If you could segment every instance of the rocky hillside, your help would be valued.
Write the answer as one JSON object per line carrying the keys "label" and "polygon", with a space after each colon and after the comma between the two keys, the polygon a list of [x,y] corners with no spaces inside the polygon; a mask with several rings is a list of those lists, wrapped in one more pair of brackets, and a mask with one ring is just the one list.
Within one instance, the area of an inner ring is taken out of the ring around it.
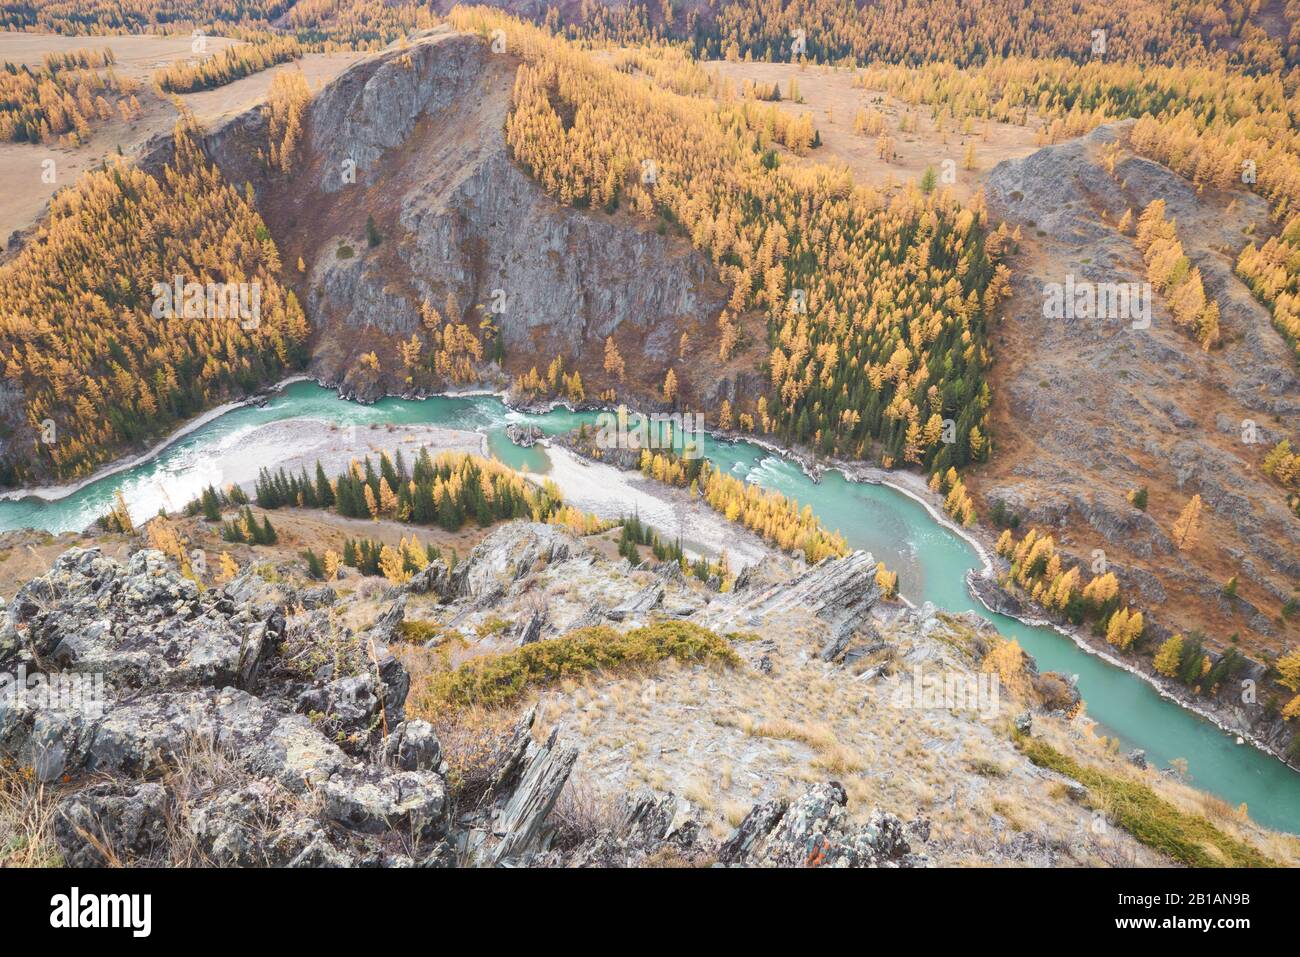
{"label": "rocky hillside", "polygon": [[[95,547],[71,547],[9,602],[0,634],[0,672],[103,676],[102,696],[72,701],[0,696],[0,832],[25,830],[19,845],[78,866],[143,863],[302,866],[617,866],[665,863],[797,866],[910,866],[937,863],[1150,863],[1162,859],[1118,827],[1088,825],[1101,796],[1032,762],[1017,741],[1045,742],[1114,762],[1069,713],[1077,701],[1067,681],[1044,674],[977,620],[882,604],[871,557],[861,553],[806,569],[774,557],[746,571],[728,594],[683,578],[676,566],[631,568],[556,526],[513,523],[498,527],[452,570],[436,561],[404,585],[375,589],[351,579],[316,585],[263,562],[221,587],[205,588],[177,574],[160,552],[143,548],[118,561]],[[575,650],[650,637],[675,649],[661,663],[591,670]],[[1000,698],[925,701],[918,690],[921,672],[973,689],[995,669],[1007,675]],[[1119,765],[1188,808],[1199,799],[1168,779]],[[1267,847],[1274,839],[1236,819],[1232,831]],[[516,687],[507,676],[527,659],[530,676]],[[498,681],[474,685],[465,669],[499,675]],[[710,661],[684,650],[695,641],[713,649]],[[559,663],[564,680],[546,679],[542,662]]]}
{"label": "rocky hillside", "polygon": [[[1091,564],[1093,549],[1102,549],[1131,601],[1174,630],[1202,629],[1218,648],[1234,633],[1257,655],[1280,649],[1290,639],[1278,613],[1300,580],[1300,524],[1287,509],[1285,492],[1259,472],[1259,461],[1278,439],[1295,435],[1300,422],[1300,384],[1286,344],[1271,325],[1269,315],[1232,272],[1237,252],[1270,228],[1264,201],[1244,191],[1199,193],[1178,175],[1125,149],[1128,124],[1116,124],[997,167],[986,183],[990,212],[1020,227],[1025,241],[1013,265],[1014,293],[996,330],[997,361],[993,389],[997,450],[972,483],[989,506],[1000,501],[1023,523],[1053,531],[1071,553]],[[1159,291],[1153,295],[1150,328],[1136,329],[1120,318],[1044,318],[1045,287],[1053,282],[1136,283],[1146,279],[1141,253],[1117,226],[1128,209],[1136,216],[1154,199],[1164,199],[1193,265],[1201,270],[1207,295],[1221,305],[1222,345],[1207,352],[1174,323]],[[1204,529],[1195,547],[1179,551],[1170,535],[1175,520],[1193,494],[1205,502]],[[1145,511],[1130,504],[1126,495],[1142,485],[1150,491]],[[1236,597],[1224,597],[1220,590],[1233,574],[1241,577]],[[1105,167],[1107,150],[1116,151],[1113,173]]]}
{"label": "rocky hillside", "polygon": [[[518,60],[482,38],[440,29],[366,58],[323,87],[313,98],[305,121],[300,160],[289,174],[269,173],[256,155],[266,142],[265,121],[255,110],[208,137],[208,150],[232,182],[251,182],[286,265],[304,261],[299,290],[316,331],[311,372],[361,399],[420,390],[406,382],[398,346],[420,330],[422,303],[478,332],[481,319],[490,318],[501,334],[507,375],[544,367],[559,353],[574,368],[600,369],[606,336],[614,335],[632,365],[644,366],[647,394],[658,385],[684,323],[717,316],[727,295],[706,259],[684,239],[626,213],[574,210],[550,199],[509,157],[503,131]],[[357,358],[374,350],[381,361],[378,373],[360,367]]]}

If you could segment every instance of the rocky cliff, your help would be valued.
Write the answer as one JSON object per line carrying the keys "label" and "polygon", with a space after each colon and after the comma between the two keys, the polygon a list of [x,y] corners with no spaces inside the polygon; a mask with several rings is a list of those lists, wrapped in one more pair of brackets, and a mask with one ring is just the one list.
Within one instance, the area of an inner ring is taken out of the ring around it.
{"label": "rocky cliff", "polygon": [[[406,382],[397,346],[422,330],[421,305],[427,302],[454,320],[467,322],[474,331],[489,317],[501,334],[507,372],[514,374],[563,354],[570,367],[600,369],[605,338],[611,334],[657,386],[685,321],[717,317],[726,295],[709,262],[686,241],[626,213],[576,210],[550,199],[510,158],[503,131],[518,59],[492,50],[484,38],[439,29],[365,59],[322,88],[311,101],[299,162],[290,174],[268,172],[255,155],[266,134],[259,114],[249,114],[208,138],[208,150],[232,182],[251,182],[286,263],[305,262],[299,288],[316,331],[312,372],[360,399],[419,390]],[[357,368],[357,357],[374,350],[382,361],[378,375]],[[488,385],[509,381],[488,373]]]}

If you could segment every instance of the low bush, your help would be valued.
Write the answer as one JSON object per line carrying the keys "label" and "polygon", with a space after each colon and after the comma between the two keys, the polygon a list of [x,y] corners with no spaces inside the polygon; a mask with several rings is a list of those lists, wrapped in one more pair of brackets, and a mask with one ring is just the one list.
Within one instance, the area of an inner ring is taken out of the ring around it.
{"label": "low bush", "polygon": [[516,701],[527,689],[594,671],[650,664],[670,658],[685,662],[716,661],[733,666],[740,660],[722,636],[688,622],[662,622],[620,633],[605,625],[582,628],[557,638],[535,642],[511,651],[478,657],[451,671],[430,674],[427,685],[416,693],[417,707],[434,714],[472,706],[501,707]]}

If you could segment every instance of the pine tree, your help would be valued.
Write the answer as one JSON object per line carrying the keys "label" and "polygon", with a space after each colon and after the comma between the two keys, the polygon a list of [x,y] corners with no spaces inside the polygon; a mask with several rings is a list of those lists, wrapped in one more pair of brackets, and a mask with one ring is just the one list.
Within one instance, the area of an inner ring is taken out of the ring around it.
{"label": "pine tree", "polygon": [[212,486],[208,486],[201,495],[201,506],[205,520],[215,523],[221,521],[221,505],[219,495]]}
{"label": "pine tree", "polygon": [[670,403],[674,402],[677,395],[677,378],[672,368],[669,368],[665,377],[662,390],[664,401]]}
{"label": "pine tree", "polygon": [[1153,663],[1157,672],[1168,677],[1176,676],[1182,653],[1183,639],[1182,634],[1175,634],[1164,642],[1155,657]]}
{"label": "pine tree", "polygon": [[325,569],[320,557],[309,547],[303,554],[308,566],[308,575],[313,579],[320,580],[325,578]]}

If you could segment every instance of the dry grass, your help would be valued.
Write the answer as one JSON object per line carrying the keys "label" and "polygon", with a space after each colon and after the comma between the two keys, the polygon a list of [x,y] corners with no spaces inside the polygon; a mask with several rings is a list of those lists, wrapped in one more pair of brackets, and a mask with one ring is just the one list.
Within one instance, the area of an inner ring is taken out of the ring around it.
{"label": "dry grass", "polygon": [[673,847],[663,847],[645,859],[641,866],[645,868],[656,869],[682,869],[711,867],[714,862],[708,859],[691,860],[684,857]]}
{"label": "dry grass", "polygon": [[683,790],[683,796],[706,812],[712,811],[715,805],[714,790],[713,785],[708,781],[702,778],[697,778],[688,782]]}
{"label": "dry grass", "polygon": [[836,744],[824,750],[812,759],[810,766],[824,770],[831,774],[842,775],[860,772],[866,767],[865,762],[859,757],[843,746]]}
{"label": "dry grass", "polygon": [[52,828],[55,809],[61,793],[61,788],[38,782],[29,768],[19,768],[10,763],[0,763],[0,867],[56,867],[62,865],[62,857],[53,839]]}
{"label": "dry grass", "polygon": [[615,803],[581,776],[571,775],[552,810],[549,821],[555,828],[554,846],[560,849],[572,848],[594,838],[603,831],[616,830],[621,822],[621,817]]}
{"label": "dry grass", "polygon": [[782,718],[761,721],[753,726],[752,734],[762,737],[796,741],[803,743],[819,752],[826,752],[835,748],[838,743],[834,731],[824,724],[798,723]]}
{"label": "dry grass", "polygon": [[1023,738],[1017,743],[1032,761],[1080,782],[1088,788],[1090,806],[1133,834],[1138,840],[1172,859],[1190,866],[1203,867],[1227,866],[1246,867],[1275,866],[1275,862],[1253,846],[1224,831],[1203,817],[1188,813],[1163,798],[1144,782],[1082,763],[1058,751],[1041,739]]}
{"label": "dry grass", "polygon": [[729,800],[724,802],[721,809],[723,817],[729,826],[733,828],[738,827],[752,808],[752,804],[742,801]]}
{"label": "dry grass", "polygon": [[[926,850],[937,865],[1070,863],[1151,866],[1164,861],[1118,827],[1099,835],[1078,828],[1083,809],[1012,747],[1006,716],[1025,704],[1004,701],[1003,717],[991,720],[943,709],[898,708],[893,704],[896,688],[908,679],[910,638],[883,624],[882,636],[896,643],[900,674],[862,682],[807,655],[821,637],[805,615],[766,622],[765,635],[777,637],[770,674],[751,667],[717,669],[683,664],[657,670],[651,695],[644,676],[593,674],[584,682],[554,687],[541,696],[541,711],[569,745],[582,749],[577,768],[593,784],[613,794],[644,785],[683,796],[695,804],[701,825],[715,837],[726,838],[755,802],[798,798],[809,784],[838,780],[849,793],[849,817],[861,822],[878,806],[907,820],[919,814],[931,820],[934,839]],[[921,647],[926,655],[940,654],[944,666],[970,667],[970,641],[953,623],[939,629]],[[1045,719],[1035,725],[1065,727],[1071,751],[1087,744],[1077,728]],[[733,646],[745,656],[744,643]]]}
{"label": "dry grass", "polygon": [[442,748],[443,758],[447,765],[448,792],[453,813],[474,807],[485,792],[500,764],[520,718],[521,710],[471,708],[461,712],[453,718],[445,715],[440,717],[408,713],[408,717],[426,717],[433,726]]}

